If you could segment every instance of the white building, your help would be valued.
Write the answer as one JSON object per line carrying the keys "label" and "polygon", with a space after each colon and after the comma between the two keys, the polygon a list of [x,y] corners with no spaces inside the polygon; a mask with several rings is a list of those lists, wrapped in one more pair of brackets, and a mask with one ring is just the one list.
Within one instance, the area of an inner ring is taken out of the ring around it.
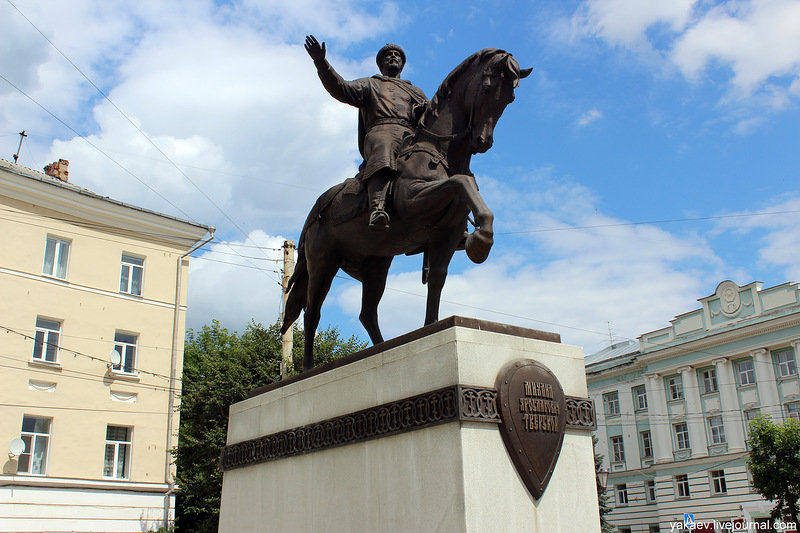
{"label": "white building", "polygon": [[605,466],[611,470],[608,485],[613,509],[608,518],[619,533],[671,531],[671,524],[683,523],[685,513],[692,513],[696,522],[705,524],[695,531],[715,531],[723,531],[720,524],[736,520],[736,524],[766,520],[773,506],[751,488],[745,459],[748,453],[748,422],[761,414],[769,414],[775,422],[800,417],[800,390],[797,355],[800,338],[800,288],[793,282],[763,290],[758,282],[741,287],[730,281],[723,281],[712,295],[699,300],[703,308],[677,316],[669,327],[640,335],[639,340],[622,343],[585,358],[589,392],[598,409],[598,453],[605,455]]}
{"label": "white building", "polygon": [[0,160],[0,395],[0,445],[10,448],[0,476],[0,531],[77,531],[138,532],[157,529],[173,518],[175,487],[170,449],[175,446],[178,427],[177,396],[182,365],[189,253],[212,237],[214,229],[115,201],[69,183],[64,159],[48,168],[49,175]]}

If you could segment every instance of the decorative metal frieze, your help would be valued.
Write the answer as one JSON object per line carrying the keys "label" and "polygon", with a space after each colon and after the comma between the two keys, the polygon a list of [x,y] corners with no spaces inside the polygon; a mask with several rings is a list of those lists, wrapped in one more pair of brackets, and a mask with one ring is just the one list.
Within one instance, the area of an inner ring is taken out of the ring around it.
{"label": "decorative metal frieze", "polygon": [[460,415],[461,420],[484,422],[501,423],[500,416],[496,406],[497,391],[492,388],[465,386],[458,386],[460,392],[459,394],[461,410]]}
{"label": "decorative metal frieze", "polygon": [[[497,392],[494,388],[457,385],[322,421],[279,432],[223,447],[221,451],[220,467],[223,471],[365,441],[437,425],[457,420],[465,421],[497,423],[501,422],[496,402]],[[567,428],[590,430],[596,428],[594,405],[590,399],[566,396]]]}
{"label": "decorative metal frieze", "polygon": [[455,386],[388,403],[354,413],[291,429],[243,442],[227,446],[222,449],[220,466],[223,471],[250,465],[304,454],[325,449],[361,442],[445,423],[459,418],[459,405],[456,385]]}
{"label": "decorative metal frieze", "polygon": [[589,398],[576,397],[572,396],[565,396],[567,421],[566,428],[571,429],[597,430],[596,419],[596,414],[593,400]]}

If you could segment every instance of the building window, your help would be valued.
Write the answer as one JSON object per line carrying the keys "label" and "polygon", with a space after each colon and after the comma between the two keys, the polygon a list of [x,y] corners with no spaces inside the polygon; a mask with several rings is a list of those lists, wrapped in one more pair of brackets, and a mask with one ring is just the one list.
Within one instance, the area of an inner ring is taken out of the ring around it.
{"label": "building window", "polygon": [[105,450],[103,476],[107,477],[125,479],[129,477],[129,469],[131,445],[131,428],[107,425],[107,430]]}
{"label": "building window", "polygon": [[667,380],[670,397],[671,400],[678,400],[683,398],[682,382],[680,376],[674,376],[676,377],[671,377]]}
{"label": "building window", "polygon": [[614,462],[625,462],[625,457],[623,440],[623,436],[614,436],[610,438],[612,443],[613,458]]}
{"label": "building window", "polygon": [[745,410],[744,412],[745,426],[746,438],[749,438],[750,426],[750,422],[756,419],[761,414],[760,409],[756,408],[757,409],[753,409]]}
{"label": "building window", "polygon": [[144,259],[134,257],[123,253],[121,263],[120,292],[140,296],[142,287]]}
{"label": "building window", "polygon": [[776,355],[780,377],[783,377],[797,375],[797,368],[794,354],[792,348],[778,353]]}
{"label": "building window", "polygon": [[43,274],[61,279],[66,279],[70,245],[69,241],[48,236],[46,242],[46,246],[44,259]]}
{"label": "building window", "polygon": [[654,503],[657,501],[655,481],[651,480],[649,481],[645,481],[645,489],[646,501],[649,503]]}
{"label": "building window", "polygon": [[710,472],[712,493],[715,494],[727,494],[727,487],[725,478],[724,474],[724,470],[715,470]]}
{"label": "building window", "polygon": [[718,386],[716,374],[716,369],[710,369],[702,372],[702,376],[703,390],[704,393],[710,393],[718,391]]}
{"label": "building window", "polygon": [[752,360],[745,360],[737,363],[737,371],[739,379],[739,385],[741,386],[750,385],[756,383],[755,378],[754,365]]}
{"label": "building window", "polygon": [[645,387],[637,387],[634,389],[634,393],[636,404],[636,410],[646,410],[648,406],[647,402],[647,398],[646,391]]}
{"label": "building window", "polygon": [[680,450],[690,449],[690,444],[689,439],[688,428],[686,423],[680,423],[674,425],[674,429],[676,438],[677,445],[677,449]]}
{"label": "building window", "polygon": [[785,404],[786,410],[786,414],[787,418],[792,418],[800,421],[800,401],[795,401]]}
{"label": "building window", "polygon": [[618,533],[631,533],[631,528],[625,527],[622,527],[618,528]]}
{"label": "building window", "polygon": [[604,395],[607,416],[615,416],[620,414],[619,397],[617,391]]}
{"label": "building window", "polygon": [[724,444],[726,440],[722,417],[720,416],[713,416],[708,418],[708,425],[711,437],[711,442],[713,445],[720,444]]}
{"label": "building window", "polygon": [[38,475],[46,475],[47,460],[51,419],[28,416],[24,416],[22,424],[21,438],[25,444],[25,451],[19,456],[17,468],[17,472]]}
{"label": "building window", "polygon": [[61,324],[59,322],[38,317],[36,321],[36,326],[34,339],[33,360],[38,361],[57,362],[58,356],[58,345],[60,329]]}
{"label": "building window", "polygon": [[135,362],[137,337],[134,335],[120,332],[116,332],[115,337],[115,350],[121,355],[121,362],[117,365],[113,365],[113,370],[118,372],[135,373]]}
{"label": "building window", "polygon": [[651,458],[653,455],[653,448],[651,434],[652,433],[648,430],[640,432],[642,447],[642,458]]}
{"label": "building window", "polygon": [[627,485],[625,484],[616,485],[616,501],[617,505],[628,505],[628,500]]}
{"label": "building window", "polygon": [[676,475],[675,478],[677,498],[690,498],[690,493],[689,486],[688,475],[685,474],[681,475]]}
{"label": "building window", "polygon": [[648,527],[648,533],[660,533],[660,526],[657,524],[650,524]]}

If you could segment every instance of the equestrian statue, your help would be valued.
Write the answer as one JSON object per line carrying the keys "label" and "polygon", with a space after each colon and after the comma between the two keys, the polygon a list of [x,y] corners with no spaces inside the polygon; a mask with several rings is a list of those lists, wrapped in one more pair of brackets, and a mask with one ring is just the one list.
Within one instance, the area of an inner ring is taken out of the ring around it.
{"label": "equestrian statue", "polygon": [[[437,321],[441,294],[452,255],[461,248],[474,263],[486,261],[493,243],[493,215],[484,202],[469,167],[472,154],[486,152],[493,144],[493,129],[507,105],[514,100],[514,90],[533,69],[521,69],[510,53],[490,47],[468,57],[450,73],[429,102],[422,91],[400,77],[406,58],[400,46],[387,43],[375,57],[382,75],[350,81],[343,80],[325,59],[325,44],[308,35],[304,46],[314,62],[324,87],[336,99],[359,108],[359,148],[364,159],[357,176],[327,190],[314,204],[300,235],[296,268],[288,283],[288,295],[281,332],[285,333],[304,310],[304,372],[313,368],[313,341],[320,320],[322,304],[339,269],[362,283],[362,304],[359,319],[374,345],[383,342],[377,311],[394,255],[423,253],[423,282],[429,285],[424,325]],[[467,220],[471,212],[475,231],[468,233]]]}

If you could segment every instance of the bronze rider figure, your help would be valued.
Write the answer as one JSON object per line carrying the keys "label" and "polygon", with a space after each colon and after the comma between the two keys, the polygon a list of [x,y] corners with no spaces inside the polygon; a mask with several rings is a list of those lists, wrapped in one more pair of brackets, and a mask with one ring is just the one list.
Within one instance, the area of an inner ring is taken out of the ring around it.
{"label": "bronze rider figure", "polygon": [[358,173],[368,193],[370,210],[369,225],[371,229],[382,230],[389,228],[389,217],[385,210],[387,186],[396,171],[396,159],[404,137],[412,134],[418,119],[427,104],[427,99],[423,91],[400,77],[407,58],[404,52],[398,45],[386,44],[378,53],[375,59],[382,74],[347,82],[334,70],[325,58],[326,52],[325,43],[320,44],[313,36],[306,36],[305,48],[313,60],[324,88],[336,99],[359,109],[359,149],[364,159]]}

